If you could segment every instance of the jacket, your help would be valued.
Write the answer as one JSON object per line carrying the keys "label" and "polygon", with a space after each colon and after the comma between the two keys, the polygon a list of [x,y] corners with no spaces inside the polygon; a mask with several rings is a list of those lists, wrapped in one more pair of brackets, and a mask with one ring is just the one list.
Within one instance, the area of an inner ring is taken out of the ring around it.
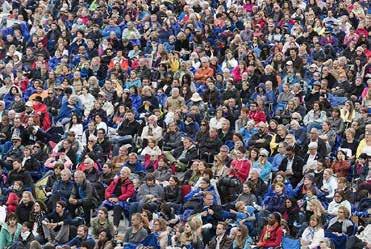
{"label": "jacket", "polygon": [[22,224],[26,221],[29,221],[31,212],[32,211],[33,203],[33,202],[26,204],[24,202],[20,202],[16,209],[16,211],[15,213],[18,219],[18,221],[21,225]]}
{"label": "jacket", "polygon": [[11,186],[14,182],[15,181],[22,181],[22,184],[23,182],[25,188],[27,188],[32,187],[33,183],[33,181],[29,172],[28,172],[23,169],[21,169],[18,171],[11,170],[8,176],[8,181]]}
{"label": "jacket", "polygon": [[184,148],[183,147],[176,149],[175,149],[174,153],[174,157],[178,159],[181,162],[187,164],[193,161],[193,160],[198,158],[198,154],[197,149],[195,146],[193,146],[187,150],[184,158],[179,158],[184,150]]}
{"label": "jacket", "polygon": [[8,229],[8,225],[6,224],[2,224],[2,227],[0,233],[0,249],[3,249],[12,245],[16,238],[18,238],[21,232],[22,225],[18,223],[17,224],[16,230],[14,236],[11,236]]}
{"label": "jacket", "polygon": [[339,177],[347,177],[349,173],[349,168],[350,170],[351,166],[348,160],[342,160],[344,161],[335,160],[331,167],[338,178]]}
{"label": "jacket", "polygon": [[264,248],[269,247],[276,247],[280,246],[282,241],[283,235],[283,231],[280,225],[276,223],[275,227],[268,227],[268,225],[264,226],[264,227],[260,235],[259,242],[262,243],[262,247]]}
{"label": "jacket", "polygon": [[[131,180],[130,179],[126,179],[121,185],[121,195],[117,198],[121,201],[128,201],[126,200],[134,196],[135,190],[134,186]],[[108,187],[105,192],[105,198],[108,199],[112,197],[113,197],[114,192],[117,185],[121,179],[119,178],[115,178]]]}
{"label": "jacket", "polygon": [[85,242],[90,246],[87,248],[94,248],[95,244],[95,242],[93,238],[89,235],[85,238],[81,238],[77,236],[68,242],[69,243],[65,244],[71,247],[74,246],[78,248],[80,247],[83,242]]}
{"label": "jacket", "polygon": [[250,171],[251,165],[250,161],[246,159],[240,160],[236,160],[236,159],[232,161],[231,166],[232,171],[231,171],[230,175],[239,179],[241,183],[245,182],[248,176]]}
{"label": "jacket", "polygon": [[92,185],[88,180],[84,180],[84,182],[80,185],[79,185],[75,183],[73,189],[72,187],[71,197],[77,199],[77,205],[80,206],[93,206],[98,204],[98,199],[96,198],[96,194],[95,190]]}
{"label": "jacket", "polygon": [[[293,159],[292,168],[293,175],[289,178],[292,185],[293,186],[295,187],[301,180],[303,176],[302,172],[303,170],[304,161],[303,160],[300,156],[295,155]],[[287,169],[288,159],[286,156],[282,161],[279,167],[279,171],[283,171],[284,173]]]}
{"label": "jacket", "polygon": [[65,182],[61,180],[57,180],[53,185],[52,190],[52,194],[53,196],[57,196],[61,198],[61,200],[66,201],[68,200],[70,195],[72,191],[73,186],[73,182],[71,181],[69,181]]}
{"label": "jacket", "polygon": [[[224,234],[221,240],[219,245],[219,249],[230,249],[232,248],[233,240],[230,238],[225,234]],[[215,237],[209,242],[208,247],[208,249],[216,249],[217,243],[216,237]]]}
{"label": "jacket", "polygon": [[207,79],[213,77],[214,73],[214,70],[210,67],[205,67],[207,68],[201,67],[203,68],[198,69],[194,76],[194,80],[197,82],[202,82],[202,83],[206,82]]}

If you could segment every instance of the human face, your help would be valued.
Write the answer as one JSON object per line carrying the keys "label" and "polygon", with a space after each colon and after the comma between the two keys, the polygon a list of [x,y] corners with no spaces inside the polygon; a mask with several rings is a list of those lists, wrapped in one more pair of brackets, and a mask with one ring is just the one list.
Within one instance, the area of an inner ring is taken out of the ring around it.
{"label": "human face", "polygon": [[120,177],[122,180],[126,180],[130,175],[129,175],[128,171],[123,169],[123,170],[120,171]]}
{"label": "human face", "polygon": [[10,220],[8,221],[10,226],[15,226],[17,224],[17,220],[13,218],[12,219],[8,219]]}
{"label": "human face", "polygon": [[56,204],[56,212],[60,214],[61,213],[63,213],[64,209],[64,207],[62,205],[58,204]]}
{"label": "human face", "polygon": [[206,206],[210,206],[213,205],[213,196],[212,195],[208,195],[203,198],[204,202],[204,203]]}
{"label": "human face", "polygon": [[268,224],[270,225],[274,225],[276,222],[275,218],[273,214],[270,214],[268,217]]}
{"label": "human face", "polygon": [[316,227],[318,224],[317,220],[315,219],[310,219],[310,226],[312,227]]}
{"label": "human face", "polygon": [[219,224],[218,224],[216,228],[216,235],[219,236],[224,234],[225,233],[225,229],[223,225]]}
{"label": "human face", "polygon": [[106,215],[104,211],[100,210],[98,212],[98,218],[101,220],[106,219],[107,216]]}
{"label": "human face", "polygon": [[29,203],[31,200],[30,196],[28,195],[30,194],[24,193],[23,192],[22,197],[24,203]]}
{"label": "human face", "polygon": [[61,177],[62,181],[68,181],[70,177],[70,176],[67,172],[63,171],[61,173]]}
{"label": "human face", "polygon": [[98,240],[103,241],[105,241],[107,239],[107,235],[105,231],[103,231],[99,233]]}
{"label": "human face", "polygon": [[77,231],[77,236],[81,238],[84,238],[85,236],[85,232],[83,227],[79,227]]}
{"label": "human face", "polygon": [[77,184],[82,184],[84,180],[84,178],[82,174],[76,174],[75,172],[74,179]]}

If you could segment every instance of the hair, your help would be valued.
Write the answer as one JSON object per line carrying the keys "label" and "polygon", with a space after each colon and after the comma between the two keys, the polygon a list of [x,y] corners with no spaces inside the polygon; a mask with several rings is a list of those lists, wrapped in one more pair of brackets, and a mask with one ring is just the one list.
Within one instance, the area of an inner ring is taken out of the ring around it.
{"label": "hair", "polygon": [[10,220],[17,220],[17,217],[15,213],[8,213],[7,218],[6,216],[6,221],[8,224]]}
{"label": "hair", "polygon": [[101,207],[101,209],[100,207],[98,211],[101,211],[105,213],[106,217],[108,217],[108,212],[107,208],[103,207]]}
{"label": "hair", "polygon": [[348,209],[344,206],[340,206],[338,209],[338,211],[342,210],[344,212],[344,216],[348,218],[350,215],[350,213]]}
{"label": "hair", "polygon": [[[22,194],[27,194],[31,200],[31,202],[35,202],[35,200],[32,193],[29,191],[25,191],[21,194],[24,195]],[[23,198],[22,198],[20,202],[23,202]]]}
{"label": "hair", "polygon": [[88,233],[88,228],[89,230],[88,226],[84,225],[79,225],[78,228],[83,228],[85,233]]}
{"label": "hair", "polygon": [[236,240],[236,243],[239,248],[243,248],[244,244],[249,232],[247,226],[243,225],[240,224],[238,227],[239,232],[240,230],[241,235],[237,236],[236,237],[235,242]]}
{"label": "hair", "polygon": [[317,222],[317,226],[316,227],[322,226],[321,225],[321,218],[318,216],[314,214],[312,216],[311,214],[310,220],[316,220]]}
{"label": "hair", "polygon": [[58,201],[57,200],[56,205],[59,205],[63,207],[64,209],[66,207],[66,203],[63,201]]}
{"label": "hair", "polygon": [[157,218],[153,220],[153,224],[154,222],[158,222],[160,227],[161,231],[166,231],[167,225],[166,220],[162,218]]}

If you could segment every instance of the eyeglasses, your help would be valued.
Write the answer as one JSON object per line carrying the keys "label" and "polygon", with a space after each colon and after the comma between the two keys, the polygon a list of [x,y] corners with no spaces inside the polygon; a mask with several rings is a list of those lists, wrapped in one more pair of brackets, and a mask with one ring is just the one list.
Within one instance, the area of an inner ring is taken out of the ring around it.
{"label": "eyeglasses", "polygon": [[33,148],[42,148],[39,146],[33,146]]}
{"label": "eyeglasses", "polygon": [[262,157],[266,157],[266,155],[258,155]]}

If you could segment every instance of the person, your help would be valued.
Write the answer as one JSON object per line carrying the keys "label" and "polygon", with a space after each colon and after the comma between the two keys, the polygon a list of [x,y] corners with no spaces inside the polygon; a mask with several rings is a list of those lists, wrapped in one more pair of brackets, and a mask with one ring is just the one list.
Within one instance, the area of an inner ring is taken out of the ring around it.
{"label": "person", "polygon": [[11,213],[7,215],[6,219],[6,223],[2,224],[2,227],[0,231],[0,248],[4,248],[12,246],[12,245],[17,239],[19,237],[21,233],[22,225],[18,223],[17,222],[17,216],[13,213]]}
{"label": "person", "polygon": [[304,164],[303,160],[300,156],[295,154],[295,148],[292,146],[287,146],[285,156],[282,161],[279,167],[279,171],[283,172],[286,178],[290,180],[292,186],[296,186],[301,180],[303,176],[303,168],[302,168]]}
{"label": "person", "polygon": [[350,236],[353,232],[353,226],[354,226],[352,222],[348,217],[350,217],[350,214],[347,208],[343,206],[341,206],[338,210],[336,217],[332,218],[329,222],[326,228],[328,230],[325,234],[326,237],[331,239],[331,241],[335,243],[335,247],[336,246],[344,247],[348,236]]}
{"label": "person", "polygon": [[107,208],[102,207],[98,210],[98,214],[96,218],[92,220],[92,235],[93,235],[95,239],[99,239],[99,238],[101,231],[104,231],[110,235],[113,234],[114,230],[114,228],[112,224],[109,220]]}
{"label": "person", "polygon": [[114,179],[105,191],[105,199],[106,199],[103,203],[104,206],[110,209],[113,208],[114,215],[113,224],[117,230],[117,228],[119,225],[121,218],[122,213],[126,203],[134,196],[135,191],[133,182],[130,179],[131,171],[128,167],[123,167],[120,172],[120,177]]}
{"label": "person", "polygon": [[143,241],[146,237],[148,233],[147,234],[147,230],[143,227],[143,219],[140,213],[135,213],[132,215],[131,222],[131,227],[129,227],[126,233],[123,241],[127,243],[131,243],[132,244],[137,245]]}
{"label": "person", "polygon": [[94,247],[94,249],[113,249],[114,247],[114,245],[112,241],[112,235],[109,230],[103,230],[105,229],[101,230],[100,230],[96,243]]}
{"label": "person", "polygon": [[342,206],[346,208],[347,208],[349,214],[351,214],[351,205],[349,201],[345,199],[344,198],[344,192],[340,190],[336,190],[332,200],[329,204],[327,210],[327,212],[329,215],[336,216],[338,213],[339,208]]}
{"label": "person", "polygon": [[87,180],[84,172],[77,170],[74,174],[75,183],[70,196],[68,200],[69,208],[74,214],[80,206],[84,210],[83,215],[86,223],[90,225],[90,211],[97,205],[97,200],[94,195],[94,191],[92,184]]}
{"label": "person", "polygon": [[88,227],[85,225],[79,225],[77,229],[77,235],[72,240],[68,241],[65,245],[72,247],[74,247],[81,248],[83,244],[89,249],[93,249],[95,245],[95,241],[88,233]]}
{"label": "person", "polygon": [[33,206],[35,202],[34,198],[31,192],[27,191],[25,191],[22,193],[22,197],[16,209],[16,212],[15,212],[18,218],[18,222],[22,224],[27,221],[29,220],[30,215],[32,211]]}
{"label": "person", "polygon": [[322,227],[321,222],[319,217],[313,214],[310,218],[309,225],[304,231],[301,237],[301,244],[302,248],[309,248],[307,249],[317,248],[322,240],[324,239],[324,230]]}
{"label": "person", "polygon": [[337,181],[336,177],[333,176],[333,172],[332,169],[325,169],[323,172],[323,179],[322,183],[321,190],[326,196],[327,199],[331,199],[334,195],[335,191],[338,187],[337,185]]}
{"label": "person", "polygon": [[259,237],[259,241],[258,241],[257,245],[259,248],[263,248],[276,247],[281,245],[283,236],[283,231],[281,227],[281,216],[278,212],[274,212],[268,216],[268,225],[264,226]]}
{"label": "person", "polygon": [[72,223],[72,218],[68,212],[65,202],[61,201],[58,201],[55,206],[55,210],[51,213],[49,213],[43,218],[42,223],[42,228],[45,240],[52,243],[55,242],[59,243],[63,243],[67,242],[69,238],[70,226]]}
{"label": "person", "polygon": [[223,249],[228,249],[232,248],[232,239],[228,237],[228,236],[226,233],[227,228],[227,224],[224,222],[218,222],[216,229],[216,234],[214,238],[208,243],[207,248],[210,249],[216,249],[218,248]]}
{"label": "person", "polygon": [[247,227],[244,225],[239,225],[236,230],[236,235],[233,241],[233,249],[250,249],[251,247],[253,242],[251,237],[249,236],[248,232],[249,232]]}
{"label": "person", "polygon": [[22,224],[21,232],[19,236],[15,242],[12,246],[13,247],[22,249],[23,248],[29,248],[31,243],[31,242],[35,240],[35,238],[32,232],[32,224],[29,222],[27,221]]}

